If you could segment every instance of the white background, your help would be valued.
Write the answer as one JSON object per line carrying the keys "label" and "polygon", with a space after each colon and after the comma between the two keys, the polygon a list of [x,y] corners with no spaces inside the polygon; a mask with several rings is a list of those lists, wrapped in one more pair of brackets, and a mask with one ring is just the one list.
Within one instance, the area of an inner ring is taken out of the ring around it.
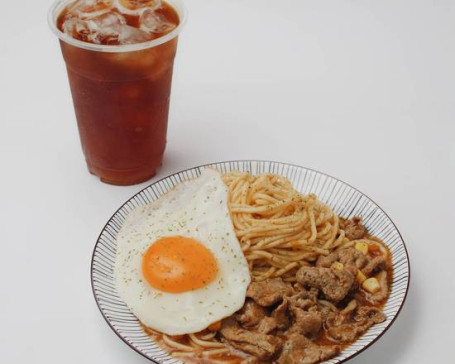
{"label": "white background", "polygon": [[[408,246],[412,268],[411,287],[405,308],[392,328],[379,342],[351,362],[357,364],[452,362],[455,315],[454,233],[455,131],[455,3],[451,0],[313,0],[187,0],[190,17],[181,37],[175,69],[166,161],[156,178],[203,163],[235,159],[268,159],[294,163],[324,171],[355,186],[379,203],[397,224]],[[50,0],[2,2],[0,17],[0,363],[148,363],[119,340],[103,320],[92,297],[89,274],[92,249],[105,222],[122,203],[145,185],[118,187],[106,185],[87,173],[79,142],[68,83],[58,43],[45,22]]]}

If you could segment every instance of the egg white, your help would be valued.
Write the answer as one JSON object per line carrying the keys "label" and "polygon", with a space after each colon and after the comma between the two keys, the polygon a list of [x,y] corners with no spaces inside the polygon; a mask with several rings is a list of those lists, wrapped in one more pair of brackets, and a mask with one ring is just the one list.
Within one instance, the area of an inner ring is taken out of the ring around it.
{"label": "egg white", "polygon": [[[243,306],[247,288],[250,282],[250,276],[247,263],[235,234],[229,213],[227,189],[222,180],[219,172],[212,169],[205,169],[197,179],[181,183],[154,202],[145,206],[135,208],[127,217],[117,237],[117,249],[114,274],[118,293],[137,318],[146,326],[170,335],[186,334],[201,331],[211,324],[231,315]],[[177,294],[163,292],[149,285],[142,275],[142,258],[145,251],[159,238],[178,235],[196,239],[212,252],[218,263],[218,274],[214,281],[205,287],[193,291]]]}

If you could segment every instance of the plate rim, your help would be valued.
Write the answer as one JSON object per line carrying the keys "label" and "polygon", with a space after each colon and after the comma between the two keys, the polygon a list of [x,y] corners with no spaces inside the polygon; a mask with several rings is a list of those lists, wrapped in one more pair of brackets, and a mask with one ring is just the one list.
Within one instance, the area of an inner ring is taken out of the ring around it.
{"label": "plate rim", "polygon": [[394,222],[383,208],[374,200],[351,184],[329,174],[312,168],[292,163],[277,161],[257,159],[236,159],[207,163],[183,169],[167,175],[149,184],[128,198],[108,219],[97,238],[92,254],[90,268],[90,278],[93,297],[98,308],[102,316],[108,325],[115,334],[119,338],[132,349],[139,354],[153,363],[160,364],[159,362],[151,358],[137,348],[122,336],[111,323],[103,311],[98,300],[94,284],[93,270],[96,251],[102,235],[108,225],[122,208],[131,200],[153,185],[157,184],[166,179],[187,171],[202,168],[206,168],[215,165],[243,162],[249,162],[266,163],[281,164],[304,169],[323,175],[346,185],[367,198],[376,205],[379,210],[387,217],[395,229],[401,240],[406,258],[407,264],[407,272],[406,289],[404,293],[403,299],[395,315],[387,326],[368,344],[350,356],[338,362],[338,364],[345,363],[359,355],[376,343],[392,326],[402,311],[408,296],[411,282],[411,267],[408,249],[400,231]]}

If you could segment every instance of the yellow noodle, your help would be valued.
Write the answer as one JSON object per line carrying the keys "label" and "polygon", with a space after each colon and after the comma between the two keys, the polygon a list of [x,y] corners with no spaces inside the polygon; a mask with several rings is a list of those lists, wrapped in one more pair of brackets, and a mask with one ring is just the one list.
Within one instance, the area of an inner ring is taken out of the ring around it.
{"label": "yellow noodle", "polygon": [[212,355],[218,354],[229,353],[230,351],[230,349],[225,347],[225,345],[224,344],[220,344],[224,347],[221,349],[207,350],[202,353],[203,356],[208,357]]}
{"label": "yellow noodle", "polygon": [[189,351],[175,351],[171,352],[171,354],[173,357],[181,358],[180,357],[184,359],[187,358],[196,356],[192,353],[187,352]]}
{"label": "yellow noodle", "polygon": [[225,345],[221,343],[212,341],[208,341],[197,338],[198,337],[194,334],[189,334],[189,336],[194,343],[201,347],[206,348],[214,348],[219,347],[217,348],[224,347],[225,347]]}
{"label": "yellow noodle", "polygon": [[[339,217],[331,209],[318,200],[314,195],[304,196],[298,193],[284,177],[268,174],[254,176],[244,173],[233,172],[224,175],[224,180],[228,187],[230,210],[235,229],[252,272],[253,280],[262,280],[266,277],[288,277],[296,267],[302,265],[301,261],[314,261],[318,255],[325,255],[329,254],[333,245],[342,245],[343,237],[339,238]],[[270,267],[264,272],[262,268],[264,265]],[[254,269],[262,267],[257,273]]]}
{"label": "yellow noodle", "polygon": [[166,345],[174,349],[177,349],[183,351],[194,351],[195,349],[190,346],[182,344],[173,340],[167,335],[163,335],[163,340]]}

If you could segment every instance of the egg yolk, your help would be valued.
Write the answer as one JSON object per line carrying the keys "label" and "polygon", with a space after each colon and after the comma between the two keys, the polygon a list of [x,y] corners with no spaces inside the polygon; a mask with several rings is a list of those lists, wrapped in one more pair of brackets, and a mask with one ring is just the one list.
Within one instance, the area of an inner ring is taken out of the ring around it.
{"label": "egg yolk", "polygon": [[217,275],[218,269],[216,260],[212,253],[201,243],[194,239],[180,236],[162,238],[158,240],[148,248],[143,257],[142,266],[142,273],[147,282],[153,287],[162,291],[172,293],[180,293],[198,289],[207,285],[213,281]]}

